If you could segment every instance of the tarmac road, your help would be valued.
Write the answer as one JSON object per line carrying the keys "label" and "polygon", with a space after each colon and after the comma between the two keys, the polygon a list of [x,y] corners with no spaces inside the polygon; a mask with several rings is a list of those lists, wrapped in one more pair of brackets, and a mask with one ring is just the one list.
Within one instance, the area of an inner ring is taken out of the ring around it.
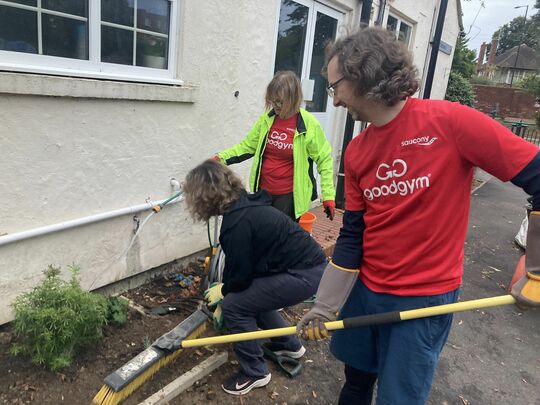
{"label": "tarmac road", "polygon": [[[478,311],[465,312],[454,315],[454,320],[449,339],[443,352],[428,404],[469,405],[499,404],[540,405],[540,310],[528,311],[522,314],[514,305]],[[510,183],[503,183],[493,177],[472,195],[469,229],[465,249],[464,277],[460,300],[466,300],[506,294],[505,289],[511,279],[519,258],[523,252],[514,242],[514,238],[525,215],[526,194]]]}

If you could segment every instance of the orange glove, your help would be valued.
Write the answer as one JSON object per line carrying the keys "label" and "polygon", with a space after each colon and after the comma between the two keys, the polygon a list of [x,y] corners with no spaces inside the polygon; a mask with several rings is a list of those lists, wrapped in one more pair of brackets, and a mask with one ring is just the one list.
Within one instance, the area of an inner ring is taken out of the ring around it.
{"label": "orange glove", "polygon": [[330,220],[333,220],[335,215],[335,208],[336,208],[334,200],[324,200],[323,203],[324,210],[327,216]]}

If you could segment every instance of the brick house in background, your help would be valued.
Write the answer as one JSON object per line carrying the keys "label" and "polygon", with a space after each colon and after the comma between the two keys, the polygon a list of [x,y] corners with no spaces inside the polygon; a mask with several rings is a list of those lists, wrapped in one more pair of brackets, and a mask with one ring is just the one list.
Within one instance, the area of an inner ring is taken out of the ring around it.
{"label": "brick house in background", "polygon": [[538,73],[540,72],[540,57],[535,50],[524,44],[513,47],[502,54],[495,57],[493,61],[495,68],[494,70],[490,72],[490,79],[496,83],[507,84],[512,84],[517,82],[526,76]]}
{"label": "brick house in background", "polygon": [[540,57],[535,50],[524,44],[512,48],[500,55],[495,54],[499,41],[495,38],[491,41],[491,49],[486,64],[484,61],[487,48],[487,44],[483,43],[480,49],[476,67],[478,76],[486,77],[493,81],[493,85],[474,85],[475,97],[475,108],[489,114],[494,114],[500,117],[508,117],[519,119],[532,120],[535,112],[539,109],[533,97],[528,94],[521,89],[515,87],[515,84],[527,76],[540,73]]}
{"label": "brick house in background", "polygon": [[494,38],[491,43],[491,49],[486,63],[484,63],[487,47],[486,42],[481,45],[477,62],[476,68],[478,76],[488,77],[493,83],[511,85],[529,75],[540,73],[540,55],[533,49],[525,44],[513,47],[500,55],[495,54],[498,44],[497,38]]}

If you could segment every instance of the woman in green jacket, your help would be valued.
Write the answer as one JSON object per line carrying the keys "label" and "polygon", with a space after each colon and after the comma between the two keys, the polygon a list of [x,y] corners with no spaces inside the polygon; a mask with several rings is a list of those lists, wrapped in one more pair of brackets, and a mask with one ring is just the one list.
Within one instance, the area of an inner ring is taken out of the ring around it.
{"label": "woman in green jacket", "polygon": [[266,111],[261,115],[245,138],[238,144],[217,154],[214,158],[227,165],[241,162],[252,157],[254,158],[249,181],[251,191],[265,190],[272,196],[272,205],[297,221],[310,207],[310,203],[317,198],[317,189],[313,172],[313,161],[320,175],[323,205],[328,218],[333,219],[335,211],[335,190],[333,184],[333,166],[330,146],[318,121],[312,114],[300,107],[303,99],[300,82],[295,73],[291,71],[277,72],[267,87],[265,99]]}

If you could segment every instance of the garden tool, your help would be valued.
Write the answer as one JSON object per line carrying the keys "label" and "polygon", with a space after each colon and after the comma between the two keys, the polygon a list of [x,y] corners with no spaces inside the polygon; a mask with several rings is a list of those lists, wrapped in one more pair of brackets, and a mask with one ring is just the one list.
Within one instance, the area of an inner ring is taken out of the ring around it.
{"label": "garden tool", "polygon": [[[117,404],[126,398],[160,369],[171,362],[181,354],[182,349],[196,347],[284,336],[296,334],[298,330],[296,326],[210,337],[198,338],[206,329],[208,321],[211,317],[209,311],[204,308],[196,311],[172,330],[159,338],[149,347],[123,366],[105,378],[105,383],[93,400],[93,404],[112,405]],[[426,317],[511,304],[515,304],[516,300],[510,295],[494,297],[404,311],[398,311],[348,318],[342,320],[327,322],[323,325],[328,331],[358,327],[392,323]]]}
{"label": "garden tool", "polygon": [[195,297],[190,297],[192,298],[187,298],[180,302],[168,302],[164,305],[157,306],[152,308],[148,310],[148,313],[152,315],[160,315],[158,316],[166,315],[170,313],[177,312],[182,310],[193,311],[197,309],[200,303],[200,299]]}
{"label": "garden tool", "polygon": [[179,311],[180,309],[179,307],[175,306],[168,305],[166,306],[159,306],[151,308],[148,312],[152,315],[157,315],[161,316],[166,315],[170,313]]}
{"label": "garden tool", "polygon": [[292,379],[300,374],[302,369],[302,365],[299,360],[288,356],[279,355],[272,351],[267,347],[263,345],[262,347],[264,355],[276,363],[276,364],[288,377]]}

